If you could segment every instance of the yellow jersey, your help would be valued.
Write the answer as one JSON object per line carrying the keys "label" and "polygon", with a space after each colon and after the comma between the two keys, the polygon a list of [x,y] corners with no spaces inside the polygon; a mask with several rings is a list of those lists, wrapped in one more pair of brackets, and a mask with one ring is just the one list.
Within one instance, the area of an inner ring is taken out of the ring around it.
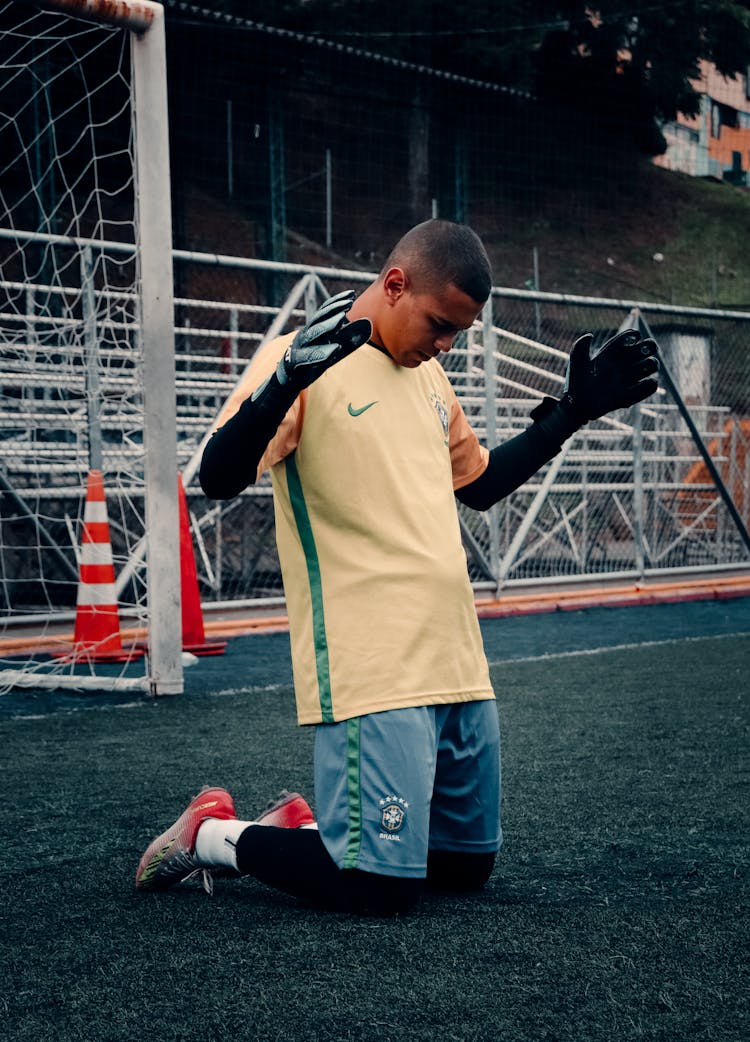
{"label": "yellow jersey", "polygon": [[[297,397],[261,459],[257,475],[270,468],[274,495],[277,540],[288,611],[298,718],[301,725],[332,722],[389,709],[494,698],[483,648],[453,492],[484,472],[489,456],[470,426],[441,365],[434,359],[413,369],[398,366],[385,352],[367,343],[333,366]],[[225,422],[274,369],[294,334],[273,339],[260,352],[223,409],[219,424]]]}

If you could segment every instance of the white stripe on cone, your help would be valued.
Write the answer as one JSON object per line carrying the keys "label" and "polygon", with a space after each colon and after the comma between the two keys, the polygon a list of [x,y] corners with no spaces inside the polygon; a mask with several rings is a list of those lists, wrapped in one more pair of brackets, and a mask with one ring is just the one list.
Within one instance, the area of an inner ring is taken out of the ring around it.
{"label": "white stripe on cone", "polygon": [[80,583],[78,589],[77,606],[84,606],[108,607],[117,612],[117,604],[114,583],[101,584],[89,583]]}
{"label": "white stripe on cone", "polygon": [[108,518],[107,507],[105,501],[88,500],[85,504],[84,511],[84,521],[94,523],[108,523]]}
{"label": "white stripe on cone", "polygon": [[113,564],[113,559],[110,541],[99,543],[85,543],[81,546],[79,563],[89,565],[109,565]]}

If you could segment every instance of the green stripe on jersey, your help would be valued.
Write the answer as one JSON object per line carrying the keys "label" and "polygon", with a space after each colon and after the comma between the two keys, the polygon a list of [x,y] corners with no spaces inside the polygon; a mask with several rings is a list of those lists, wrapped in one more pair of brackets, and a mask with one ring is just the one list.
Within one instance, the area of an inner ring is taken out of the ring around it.
{"label": "green stripe on jersey", "polygon": [[361,848],[362,834],[361,792],[360,781],[360,717],[354,717],[346,722],[346,736],[347,795],[349,822],[347,845],[342,865],[344,869],[357,867]]}
{"label": "green stripe on jersey", "polygon": [[286,471],[290,500],[306,562],[311,599],[312,623],[319,697],[323,723],[334,723],[331,693],[329,659],[325,623],[319,560],[309,515],[294,454],[286,458]]}

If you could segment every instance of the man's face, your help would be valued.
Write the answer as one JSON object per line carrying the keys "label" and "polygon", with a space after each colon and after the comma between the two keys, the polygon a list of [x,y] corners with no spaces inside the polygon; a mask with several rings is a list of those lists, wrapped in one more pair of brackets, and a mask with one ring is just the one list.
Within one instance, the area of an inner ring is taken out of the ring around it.
{"label": "man's face", "polygon": [[449,284],[437,292],[416,292],[407,287],[390,306],[386,328],[381,328],[385,348],[396,363],[412,369],[443,352],[449,352],[458,332],[469,328],[477,317],[482,308],[477,302],[453,285]]}

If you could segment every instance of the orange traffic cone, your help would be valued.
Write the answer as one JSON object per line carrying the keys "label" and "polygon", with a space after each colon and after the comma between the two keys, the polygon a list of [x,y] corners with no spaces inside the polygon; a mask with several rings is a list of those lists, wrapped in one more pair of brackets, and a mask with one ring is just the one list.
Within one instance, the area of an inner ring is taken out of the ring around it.
{"label": "orange traffic cone", "polygon": [[180,538],[181,593],[182,611],[182,632],[183,650],[198,656],[222,654],[226,649],[227,641],[206,641],[193,547],[192,542],[186,496],[181,475],[178,474]]}
{"label": "orange traffic cone", "polygon": [[90,470],[88,478],[79,569],[79,581],[73,649],[69,656],[76,660],[122,662],[136,659],[143,655],[143,650],[123,647],[120,632],[119,615],[114,585],[115,578],[107,510],[102,472],[98,470]]}

